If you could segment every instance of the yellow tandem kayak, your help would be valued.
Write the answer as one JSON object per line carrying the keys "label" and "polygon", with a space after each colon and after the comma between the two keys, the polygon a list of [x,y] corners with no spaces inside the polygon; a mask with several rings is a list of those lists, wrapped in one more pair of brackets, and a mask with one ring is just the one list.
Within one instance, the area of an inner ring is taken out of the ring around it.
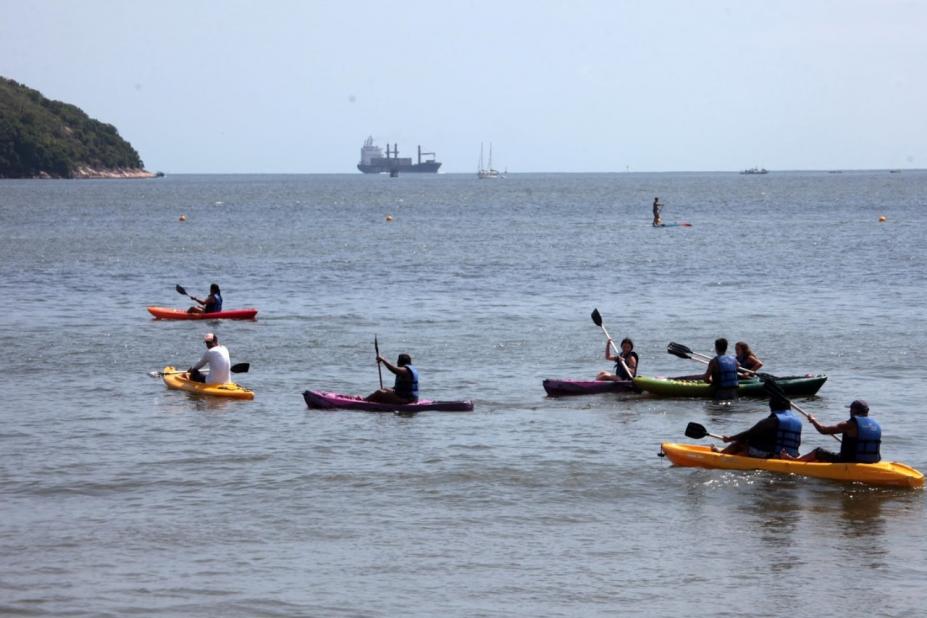
{"label": "yellow tandem kayak", "polygon": [[180,372],[172,366],[166,366],[163,371],[163,380],[167,388],[205,395],[238,399],[253,400],[254,392],[236,383],[220,384],[212,385],[189,380],[187,372]]}
{"label": "yellow tandem kayak", "polygon": [[924,485],[924,475],[919,471],[902,463],[883,461],[875,464],[807,462],[772,458],[766,459],[724,454],[713,452],[709,446],[673,443],[662,443],[661,452],[667,456],[673,464],[678,466],[736,470],[764,470],[777,473],[792,474],[839,481],[858,482],[874,485],[916,488]]}

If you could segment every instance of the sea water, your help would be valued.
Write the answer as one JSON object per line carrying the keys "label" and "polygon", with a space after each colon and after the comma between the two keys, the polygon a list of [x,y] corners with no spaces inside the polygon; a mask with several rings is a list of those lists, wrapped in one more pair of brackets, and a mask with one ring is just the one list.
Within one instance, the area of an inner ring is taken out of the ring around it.
{"label": "sea water", "polygon": [[[170,176],[150,181],[0,181],[0,345],[5,357],[0,408],[0,614],[52,616],[279,616],[916,615],[922,611],[927,549],[924,492],[870,487],[764,473],[676,468],[657,456],[662,441],[680,441],[690,420],[722,435],[742,431],[768,412],[764,400],[741,400],[732,405],[615,394],[563,399],[545,399],[543,378],[590,378],[604,368],[605,336],[589,317],[597,307],[611,336],[633,338],[643,375],[699,373],[704,366],[665,353],[671,340],[708,354],[716,337],[748,341],[771,374],[827,373],[820,395],[797,402],[827,424],[844,419],[851,399],[866,399],[884,428],[882,456],[927,470],[924,382],[927,172],[845,172],[841,173],[517,175],[482,181],[471,175]],[[307,388],[364,394],[379,387],[373,340],[387,358],[407,351],[421,371],[423,397],[474,400],[474,413],[422,413],[416,416],[307,410],[300,393]],[[185,369],[198,359],[209,330],[251,371],[235,377],[257,393],[252,402],[197,399],[145,375],[171,364]],[[145,306],[189,306],[175,284],[202,298],[219,282],[227,308],[258,307],[257,321],[153,321]],[[665,203],[663,219],[693,227],[652,228],[650,204],[656,195]],[[837,445],[805,423],[802,450]]]}

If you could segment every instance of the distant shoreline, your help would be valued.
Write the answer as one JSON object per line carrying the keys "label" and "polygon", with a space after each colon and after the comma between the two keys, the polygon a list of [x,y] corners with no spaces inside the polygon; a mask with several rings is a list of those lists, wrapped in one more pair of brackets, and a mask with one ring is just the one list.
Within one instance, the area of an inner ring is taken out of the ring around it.
{"label": "distant shoreline", "polygon": [[140,168],[107,168],[97,169],[89,167],[79,167],[72,172],[72,176],[68,177],[56,176],[43,172],[30,178],[43,180],[58,179],[144,179],[157,177],[157,174],[148,171]]}

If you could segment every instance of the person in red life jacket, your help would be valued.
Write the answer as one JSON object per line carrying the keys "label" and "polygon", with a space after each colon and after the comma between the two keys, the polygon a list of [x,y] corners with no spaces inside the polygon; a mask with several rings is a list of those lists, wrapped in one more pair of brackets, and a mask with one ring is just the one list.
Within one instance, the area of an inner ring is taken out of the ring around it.
{"label": "person in red life jacket", "polygon": [[755,374],[763,366],[763,362],[753,353],[749,345],[743,341],[738,341],[735,345],[735,357],[739,367],[746,369]]}
{"label": "person in red life jacket", "polygon": [[878,463],[881,459],[880,453],[881,433],[881,428],[878,422],[868,416],[869,410],[868,403],[862,400],[855,400],[849,406],[850,418],[833,426],[826,426],[819,423],[813,415],[809,415],[809,420],[819,433],[833,435],[842,433],[842,442],[840,452],[834,453],[823,448],[818,448],[797,459],[801,461],[839,462],[844,463]]}
{"label": "person in red life jacket", "polygon": [[223,303],[219,285],[213,282],[210,287],[210,292],[207,298],[203,300],[191,296],[191,298],[202,306],[193,306],[188,309],[187,313],[213,313],[222,311],[222,305]]}
{"label": "person in red life jacket", "polygon": [[383,403],[406,404],[418,402],[419,392],[419,372],[412,364],[411,358],[406,352],[398,355],[396,366],[392,364],[381,356],[377,355],[377,362],[382,364],[396,376],[393,388],[386,388],[380,389],[364,398],[368,401]]}
{"label": "person in red life jacket", "polygon": [[630,338],[624,338],[621,342],[621,352],[616,355],[612,355],[613,341],[610,337],[606,342],[605,357],[607,360],[615,362],[615,373],[604,371],[600,372],[596,377],[597,381],[626,381],[631,379],[637,375],[637,371],[639,359],[637,353],[633,351],[634,344]]}
{"label": "person in red life jacket", "polygon": [[774,397],[769,400],[770,414],[748,430],[732,436],[723,436],[724,442],[733,442],[721,452],[725,454],[738,455],[761,458],[797,457],[801,440],[802,422],[791,411],[790,403],[786,400]]}
{"label": "person in red life jacket", "polygon": [[714,401],[720,401],[737,399],[738,376],[737,369],[737,362],[734,356],[726,354],[729,342],[724,338],[720,338],[715,341],[716,356],[710,360],[706,372],[703,377],[704,381],[712,384],[714,393]]}

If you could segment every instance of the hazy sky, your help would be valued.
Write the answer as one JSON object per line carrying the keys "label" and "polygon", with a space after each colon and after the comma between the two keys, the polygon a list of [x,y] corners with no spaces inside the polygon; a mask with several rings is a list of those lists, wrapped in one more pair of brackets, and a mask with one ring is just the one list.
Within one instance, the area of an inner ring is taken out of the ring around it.
{"label": "hazy sky", "polygon": [[494,142],[495,166],[517,172],[735,170],[756,165],[774,169],[801,169],[927,167],[927,1],[873,0],[719,1],[364,1],[46,1],[0,0],[0,74],[81,108],[95,118],[115,125],[139,152],[149,169],[170,172],[356,172],[360,146],[369,133],[380,144],[398,141],[401,155],[413,155],[417,144],[436,152],[446,172],[474,172],[481,142]]}

